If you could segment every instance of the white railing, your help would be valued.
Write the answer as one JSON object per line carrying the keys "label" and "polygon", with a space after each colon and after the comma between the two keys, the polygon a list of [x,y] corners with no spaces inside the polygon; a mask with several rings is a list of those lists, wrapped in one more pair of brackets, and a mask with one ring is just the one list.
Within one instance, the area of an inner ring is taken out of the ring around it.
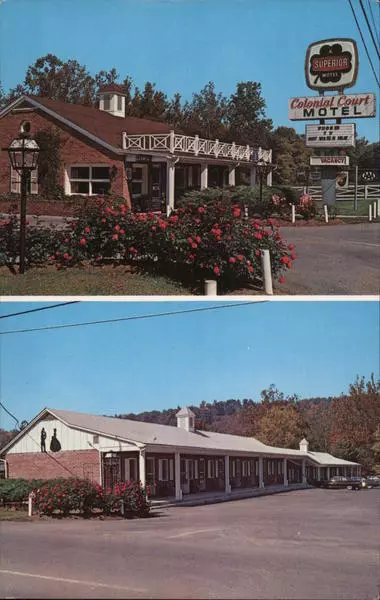
{"label": "white railing", "polygon": [[[380,184],[361,184],[357,186],[357,196],[358,200],[376,200],[380,198]],[[349,185],[348,187],[343,189],[341,188],[336,190],[336,201],[342,201],[346,200],[353,201],[355,197],[355,185]],[[317,201],[322,200],[322,193],[321,186],[308,186],[308,193]],[[307,189],[301,186],[293,186],[294,189],[302,193]]]}
{"label": "white railing", "polygon": [[189,136],[177,134],[173,131],[167,134],[152,134],[130,135],[123,133],[123,149],[127,150],[161,152],[168,152],[173,155],[180,153],[196,156],[230,159],[237,162],[243,161],[250,162],[260,159],[271,162],[271,150],[264,150],[261,148],[254,150],[252,147],[223,142],[216,140],[203,139],[198,136]]}

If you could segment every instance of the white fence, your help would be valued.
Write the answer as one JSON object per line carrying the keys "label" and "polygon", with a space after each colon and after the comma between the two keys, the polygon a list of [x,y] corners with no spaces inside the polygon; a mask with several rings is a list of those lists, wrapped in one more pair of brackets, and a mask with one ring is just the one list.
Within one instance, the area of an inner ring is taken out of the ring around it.
{"label": "white fence", "polygon": [[[362,184],[357,186],[357,198],[359,202],[365,200],[372,201],[380,199],[380,184],[368,184],[364,185]],[[355,185],[350,185],[345,189],[336,189],[336,201],[354,201],[355,197]],[[322,201],[322,192],[320,186],[308,186],[308,193],[317,201]],[[306,191],[306,188],[302,186],[294,186],[293,188],[301,193]]]}
{"label": "white fence", "polygon": [[258,160],[264,160],[271,163],[272,152],[261,148],[255,149],[249,146],[238,145],[234,143],[221,142],[218,140],[203,139],[198,136],[189,136],[177,134],[173,131],[169,133],[163,134],[129,135],[123,132],[123,149],[132,151],[167,152],[174,155],[178,153],[196,156],[230,159],[237,161],[250,162]]}

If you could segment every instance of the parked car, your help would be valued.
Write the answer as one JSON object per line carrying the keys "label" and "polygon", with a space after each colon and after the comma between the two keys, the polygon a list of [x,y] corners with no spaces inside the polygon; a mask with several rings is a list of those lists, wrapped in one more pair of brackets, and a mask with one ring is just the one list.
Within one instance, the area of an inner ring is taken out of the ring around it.
{"label": "parked car", "polygon": [[361,477],[352,477],[338,476],[334,476],[328,480],[322,481],[320,487],[331,489],[340,489],[359,490],[364,487],[363,482]]}
{"label": "parked car", "polygon": [[380,487],[380,476],[374,475],[376,476],[367,476],[366,481],[366,487],[369,489],[376,487]]}

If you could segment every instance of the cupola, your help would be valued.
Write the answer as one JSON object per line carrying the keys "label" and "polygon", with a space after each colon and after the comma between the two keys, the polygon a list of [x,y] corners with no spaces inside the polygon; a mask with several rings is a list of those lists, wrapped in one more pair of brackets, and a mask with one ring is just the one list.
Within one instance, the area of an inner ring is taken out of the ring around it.
{"label": "cupola", "polygon": [[177,427],[185,429],[186,431],[193,432],[195,431],[195,415],[193,411],[186,406],[176,413],[177,423]]}
{"label": "cupola", "polygon": [[307,438],[303,438],[300,443],[299,446],[301,452],[307,453],[308,451],[309,442],[305,439]]}
{"label": "cupola", "polygon": [[99,88],[99,110],[106,112],[114,116],[125,118],[125,95],[122,86],[115,84],[104,86]]}

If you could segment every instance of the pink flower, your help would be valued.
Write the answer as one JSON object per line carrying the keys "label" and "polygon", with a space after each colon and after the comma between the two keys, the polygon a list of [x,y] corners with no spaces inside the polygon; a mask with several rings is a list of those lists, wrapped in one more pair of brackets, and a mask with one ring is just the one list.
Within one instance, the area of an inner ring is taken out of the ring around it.
{"label": "pink flower", "polygon": [[282,284],[286,282],[286,278],[282,276],[282,277],[279,278],[279,283]]}
{"label": "pink flower", "polygon": [[216,265],[213,270],[216,275],[219,275],[220,273],[220,268]]}
{"label": "pink flower", "polygon": [[112,240],[118,240],[118,234],[113,234],[112,236]]}
{"label": "pink flower", "polygon": [[116,230],[114,231],[120,231],[120,226],[117,224],[114,229]]}
{"label": "pink flower", "polygon": [[86,240],[85,238],[81,238],[80,241],[80,245],[85,246],[86,244]]}
{"label": "pink flower", "polygon": [[255,230],[254,235],[255,238],[260,240],[261,238],[262,240],[262,234],[258,232],[256,232]]}
{"label": "pink flower", "polygon": [[232,264],[236,263],[236,259],[235,258],[231,256],[230,258],[229,256],[229,263]]}
{"label": "pink flower", "polygon": [[84,230],[84,232],[88,234],[89,232],[90,234],[90,227],[86,226]]}

